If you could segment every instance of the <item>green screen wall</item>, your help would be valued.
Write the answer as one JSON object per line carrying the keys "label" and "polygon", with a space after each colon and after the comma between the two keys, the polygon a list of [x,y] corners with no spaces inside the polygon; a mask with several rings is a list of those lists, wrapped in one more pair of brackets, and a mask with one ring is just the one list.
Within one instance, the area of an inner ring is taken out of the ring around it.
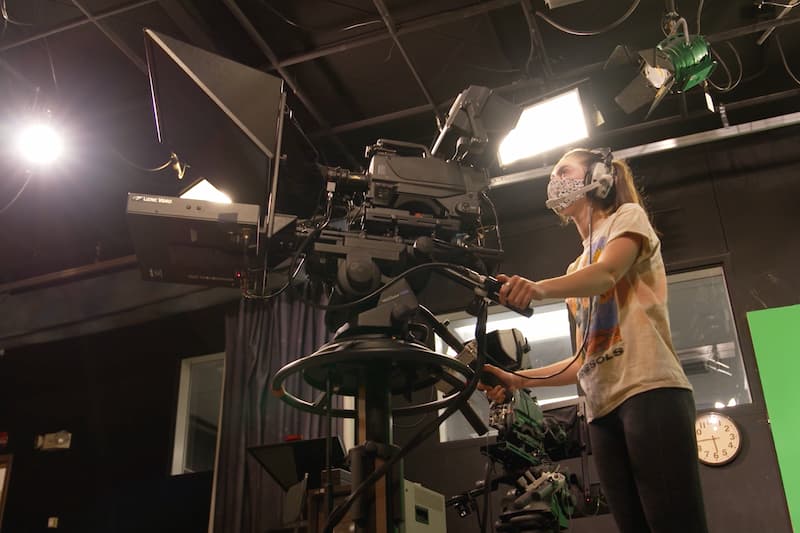
{"label": "green screen wall", "polygon": [[800,305],[749,312],[747,315],[766,404],[791,520],[795,528],[800,527],[800,444],[800,428],[798,410],[800,403],[800,388],[798,380],[800,373],[800,344],[797,336],[800,329]]}

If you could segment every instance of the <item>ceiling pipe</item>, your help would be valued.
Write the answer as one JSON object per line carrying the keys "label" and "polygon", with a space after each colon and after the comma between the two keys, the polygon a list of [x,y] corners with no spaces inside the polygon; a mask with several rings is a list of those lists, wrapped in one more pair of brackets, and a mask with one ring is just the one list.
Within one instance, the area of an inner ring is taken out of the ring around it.
{"label": "ceiling pipe", "polygon": [[443,128],[444,119],[431,95],[414,65],[409,55],[400,41],[395,29],[395,24],[383,0],[372,0],[394,44],[402,56],[408,67],[429,104],[429,105],[435,116],[439,129]]}
{"label": "ceiling pipe", "polygon": [[[272,65],[308,111],[324,131],[330,131],[330,125],[316,107],[300,88],[291,74],[284,68],[278,65],[278,59],[275,53],[239,7],[234,0],[221,0],[230,11],[245,31]],[[357,162],[338,137],[334,134],[332,139],[338,148],[354,168],[361,169],[361,164]]]}
{"label": "ceiling pipe", "polygon": [[553,73],[549,57],[546,52],[539,28],[536,22],[535,17],[530,5],[529,0],[521,0],[520,5],[529,28],[530,36],[530,46],[531,48],[526,66],[526,72],[529,66],[530,60],[534,52],[534,45],[542,62],[542,66],[544,70],[543,75],[546,80],[553,77]]}
{"label": "ceiling pipe", "polygon": [[8,282],[0,285],[0,294],[6,294],[26,291],[54,285],[62,284],[67,282],[134,267],[138,266],[137,256],[132,255],[122,257],[96,263],[45,274],[12,282]]}
{"label": "ceiling pipe", "polygon": [[77,0],[72,0],[72,2],[97,29],[99,30],[144,74],[147,75],[148,71],[144,60],[132,49],[113,31],[107,28]]}
{"label": "ceiling pipe", "polygon": [[[666,139],[615,151],[615,158],[630,160],[635,158],[732,138],[794,125],[800,124],[800,112],[778,116],[692,134],[680,137]],[[531,180],[544,178],[549,176],[553,165],[549,165],[495,177],[490,180],[489,188],[497,188]],[[791,91],[796,95],[797,91]],[[660,119],[664,121],[669,119]]]}
{"label": "ceiling pipe", "polygon": [[[49,37],[92,23],[87,17],[83,19],[69,23],[23,39],[6,44],[0,45],[0,53],[32,42]],[[159,0],[140,0],[93,16],[94,21],[98,21],[124,13],[151,4],[155,3]]]}

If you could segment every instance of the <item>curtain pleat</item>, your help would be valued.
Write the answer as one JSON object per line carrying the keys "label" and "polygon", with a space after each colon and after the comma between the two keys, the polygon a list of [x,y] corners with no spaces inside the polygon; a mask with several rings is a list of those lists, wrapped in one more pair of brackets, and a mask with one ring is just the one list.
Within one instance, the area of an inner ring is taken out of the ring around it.
{"label": "curtain pleat", "polygon": [[[261,533],[280,526],[284,493],[281,488],[246,450],[250,447],[281,442],[290,434],[299,434],[305,439],[323,437],[326,431],[326,418],[292,408],[270,393],[271,380],[275,373],[286,364],[315,351],[328,340],[323,313],[284,293],[273,301],[242,300],[237,312],[226,317],[226,355],[224,399],[214,513],[214,533]],[[286,388],[303,399],[311,400],[321,394],[302,381],[298,375],[286,381]],[[341,434],[341,420],[334,419],[333,434]]]}

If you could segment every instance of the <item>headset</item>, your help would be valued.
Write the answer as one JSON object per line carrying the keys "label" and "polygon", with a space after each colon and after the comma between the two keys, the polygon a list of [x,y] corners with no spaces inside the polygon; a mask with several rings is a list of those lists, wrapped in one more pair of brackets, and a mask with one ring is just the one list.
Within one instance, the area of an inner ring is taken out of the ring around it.
{"label": "headset", "polygon": [[599,199],[605,199],[609,194],[614,186],[613,154],[610,148],[599,148],[597,149],[587,150],[595,161],[590,163],[584,179],[584,186],[566,195],[546,201],[545,206],[552,209],[565,200],[571,200],[586,195]]}
{"label": "headset", "polygon": [[584,185],[590,187],[590,194],[598,199],[604,199],[607,197],[614,185],[613,153],[610,148],[600,148],[588,150],[596,159],[595,163],[590,164],[585,178]]}

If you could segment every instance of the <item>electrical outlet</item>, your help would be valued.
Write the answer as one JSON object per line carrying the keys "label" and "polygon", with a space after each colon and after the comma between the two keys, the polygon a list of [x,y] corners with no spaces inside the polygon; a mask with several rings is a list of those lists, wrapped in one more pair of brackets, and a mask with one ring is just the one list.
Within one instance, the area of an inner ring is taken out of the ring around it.
{"label": "electrical outlet", "polygon": [[71,445],[71,433],[65,430],[63,430],[58,432],[45,434],[36,436],[34,448],[38,450],[47,451],[66,449],[69,449]]}

